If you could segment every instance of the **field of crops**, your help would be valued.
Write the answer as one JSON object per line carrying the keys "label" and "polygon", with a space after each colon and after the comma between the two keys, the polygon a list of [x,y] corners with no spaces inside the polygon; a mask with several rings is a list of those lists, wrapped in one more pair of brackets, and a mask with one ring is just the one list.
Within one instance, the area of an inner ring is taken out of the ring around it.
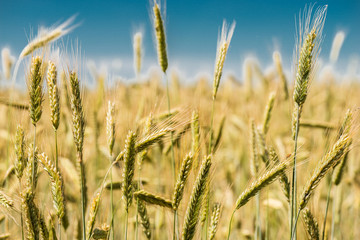
{"label": "field of crops", "polygon": [[[334,69],[346,34],[339,32],[334,38],[330,56],[321,66],[317,62],[321,47],[323,26],[326,22],[327,6],[306,8],[299,28],[299,38],[295,47],[294,74],[288,75],[283,63],[280,52],[274,51],[271,71],[265,71],[254,58],[247,58],[243,63],[242,76],[222,75],[233,33],[237,30],[235,22],[229,24],[224,21],[219,36],[214,69],[210,79],[205,76],[190,84],[184,85],[179,74],[168,69],[167,49],[166,34],[161,6],[154,2],[152,8],[153,28],[157,50],[159,71],[147,72],[142,66],[143,52],[141,31],[133,35],[134,57],[134,81],[130,83],[114,82],[95,68],[83,69],[79,51],[57,50],[56,41],[71,31],[76,31],[73,18],[55,27],[45,29],[31,40],[18,57],[13,57],[8,47],[2,50],[1,80],[13,83],[24,75],[27,88],[20,90],[10,84],[0,90],[0,184],[0,239],[192,239],[314,239],[360,239],[360,171],[358,141],[359,127],[360,80],[354,71],[340,76]],[[82,71],[89,71],[96,82],[96,88],[88,88],[82,77],[88,75]]]}

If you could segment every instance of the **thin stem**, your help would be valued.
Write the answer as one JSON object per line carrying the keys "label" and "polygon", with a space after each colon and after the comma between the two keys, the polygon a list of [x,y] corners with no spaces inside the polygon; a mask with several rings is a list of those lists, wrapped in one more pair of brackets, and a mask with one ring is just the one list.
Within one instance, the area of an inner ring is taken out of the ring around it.
{"label": "thin stem", "polygon": [[[297,115],[296,122],[295,136],[294,143],[294,153],[293,164],[292,183],[292,191],[291,204],[290,208],[291,210],[290,227],[291,231],[290,232],[291,236],[290,234],[291,239],[293,235],[292,228],[293,230],[293,224],[294,216],[296,212],[297,206],[296,200],[297,192],[297,185],[296,166],[297,148],[297,144],[299,129],[300,110],[300,106],[298,104],[296,110],[297,112],[296,117]],[[296,226],[294,228],[296,231]]]}
{"label": "thin stem", "polygon": [[227,240],[231,239],[230,238],[231,228],[232,222],[236,209],[235,209],[232,214],[230,219],[228,231],[228,235]]}
{"label": "thin stem", "polygon": [[177,210],[174,211],[173,222],[173,238],[174,240],[177,239],[176,232],[176,226],[177,214]]}
{"label": "thin stem", "polygon": [[85,194],[84,189],[85,191],[84,180],[84,174],[83,161],[82,157],[83,159],[82,153],[78,153],[78,160],[80,164],[80,172],[81,190],[81,196],[82,220],[82,226],[83,236],[83,240],[86,240],[86,236],[85,221]]}
{"label": "thin stem", "polygon": [[[21,232],[22,240],[24,240],[24,236],[23,223],[23,215],[22,208],[22,204],[20,204],[20,208],[21,224]],[[20,195],[22,192],[21,181],[19,178],[19,185]]]}
{"label": "thin stem", "polygon": [[335,227],[335,220],[336,204],[338,189],[338,188],[339,187],[335,186],[335,191],[334,195],[335,197],[333,198],[332,207],[332,215],[331,232],[331,238],[329,239],[333,240],[334,238],[335,231],[334,233]]}
{"label": "thin stem", "polygon": [[302,209],[299,209],[296,216],[294,224],[294,230],[293,228],[292,233],[291,240],[293,240],[294,239],[296,235],[296,231],[297,223],[301,210]]}
{"label": "thin stem", "polygon": [[57,170],[59,170],[58,163],[58,143],[57,134],[57,130],[53,131],[55,132],[55,166]]}
{"label": "thin stem", "polygon": [[[112,168],[110,171],[110,200],[111,204],[110,202],[111,218],[111,239],[114,240],[114,214],[113,197],[113,183],[112,172]],[[111,153],[110,158],[110,162],[112,161],[112,157],[113,157]]]}
{"label": "thin stem", "polygon": [[138,240],[138,215],[139,201],[140,200],[136,199],[137,207],[136,219],[135,226],[135,235],[136,235],[135,239]]}
{"label": "thin stem", "polygon": [[[172,170],[174,181],[175,183],[176,181],[176,172],[175,159],[173,141],[173,132],[171,132],[171,154]],[[168,112],[170,115],[171,111],[170,96],[169,89],[169,85],[167,76],[166,72],[164,72],[164,76],[166,81],[166,86],[167,100]],[[173,233],[173,240],[175,240],[177,239],[176,232],[176,222],[175,220],[176,216],[176,212],[174,212],[174,216]]]}
{"label": "thin stem", "polygon": [[58,219],[58,228],[59,236],[59,240],[61,240],[61,219]]}
{"label": "thin stem", "polygon": [[257,240],[259,238],[261,240],[261,230],[260,213],[260,195],[259,192],[256,196],[256,225],[255,236],[255,240]]}
{"label": "thin stem", "polygon": [[[332,185],[332,181],[330,177],[330,182],[328,191],[327,195],[327,199],[325,213],[323,224],[322,238],[320,239],[324,240],[325,236],[326,223],[327,219],[328,210],[330,199]],[[332,177],[332,174],[331,175]]]}
{"label": "thin stem", "polygon": [[210,133],[209,146],[208,153],[210,154],[212,151],[212,139],[213,135],[212,132],[213,128],[214,114],[215,103],[215,99],[213,99],[212,102],[211,120],[210,124],[210,128],[209,133]]}
{"label": "thin stem", "polygon": [[128,210],[126,210],[125,213],[126,214],[125,219],[126,217],[125,222],[125,240],[127,240],[127,236],[128,226]]}
{"label": "thin stem", "polygon": [[32,170],[32,190],[34,193],[35,189],[35,166],[36,156],[35,152],[36,148],[36,125],[34,125],[34,136],[33,149],[33,153]]}

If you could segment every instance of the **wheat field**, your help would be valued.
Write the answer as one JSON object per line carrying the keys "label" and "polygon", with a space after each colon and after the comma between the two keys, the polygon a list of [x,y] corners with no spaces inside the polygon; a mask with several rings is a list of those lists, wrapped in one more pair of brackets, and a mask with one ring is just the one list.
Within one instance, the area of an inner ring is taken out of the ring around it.
{"label": "wheat field", "polygon": [[[274,51],[271,71],[263,70],[255,59],[247,58],[243,63],[243,76],[223,75],[223,66],[227,64],[226,55],[231,50],[232,36],[236,29],[236,22],[223,22],[219,36],[214,71],[189,84],[183,84],[179,72],[167,70],[171,63],[168,54],[163,8],[155,2],[152,6],[153,31],[159,71],[146,72],[142,65],[143,52],[141,31],[133,36],[134,58],[134,81],[130,83],[115,82],[95,69],[83,69],[81,51],[70,51],[56,42],[71,31],[77,31],[76,18],[71,18],[63,23],[48,29],[32,39],[17,58],[12,57],[9,48],[2,49],[2,77],[12,83],[0,90],[0,184],[0,239],[200,239],[333,239],[360,239],[360,165],[357,158],[358,154],[360,79],[356,74],[339,75],[334,70],[344,36],[342,32],[336,35],[328,64],[318,64],[323,36],[322,30],[326,20],[327,6],[306,7],[299,28],[300,33],[295,46],[294,74],[287,75],[280,52]],[[96,83],[94,88],[88,87],[84,79],[86,70],[90,72]],[[22,76],[25,88],[17,89],[13,83]]]}

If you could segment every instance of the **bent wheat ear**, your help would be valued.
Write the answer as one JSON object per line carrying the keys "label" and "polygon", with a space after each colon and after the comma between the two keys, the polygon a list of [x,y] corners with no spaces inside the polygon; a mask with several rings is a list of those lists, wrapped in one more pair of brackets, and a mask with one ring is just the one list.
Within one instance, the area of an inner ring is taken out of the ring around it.
{"label": "bent wheat ear", "polygon": [[237,210],[244,205],[262,189],[270,184],[285,170],[287,166],[286,162],[282,162],[271,169],[267,171],[261,176],[258,177],[249,187],[245,189],[239,197],[236,202],[236,210]]}
{"label": "bent wheat ear", "polygon": [[44,169],[48,174],[50,178],[51,182],[51,188],[54,206],[58,219],[60,220],[64,217],[65,213],[65,208],[66,208],[65,204],[64,189],[64,184],[61,176],[59,172],[53,165],[49,159],[45,154],[46,153],[43,153],[39,155],[39,160],[41,163]]}
{"label": "bent wheat ear", "polygon": [[144,190],[141,190],[134,193],[134,197],[149,204],[157,205],[163,207],[170,208],[168,209],[173,209],[172,206],[172,201],[169,200],[159,196],[155,195]]}
{"label": "bent wheat ear", "polygon": [[342,157],[348,150],[351,140],[348,135],[342,135],[338,141],[334,144],[332,148],[323,158],[319,163],[307,184],[305,185],[304,190],[301,196],[300,206],[300,210],[305,208],[313,192],[318,185],[321,180],[325,175],[328,171],[331,168],[338,164]]}
{"label": "bent wheat ear", "polygon": [[185,185],[187,181],[192,165],[194,158],[192,154],[193,153],[191,153],[187,155],[183,161],[181,167],[176,184],[174,191],[173,198],[173,208],[175,211],[177,210],[181,200],[182,200]]}
{"label": "bent wheat ear", "polygon": [[159,6],[157,3],[155,3],[153,9],[154,16],[154,20],[155,34],[157,42],[157,49],[158,61],[161,68],[164,73],[166,72],[168,65],[167,53],[166,44],[166,38],[164,25]]}
{"label": "bent wheat ear", "polygon": [[57,70],[55,65],[53,62],[49,61],[47,76],[47,82],[48,90],[50,105],[51,121],[54,129],[57,130],[59,126],[60,114],[60,102],[57,84]]}
{"label": "bent wheat ear", "polygon": [[218,41],[217,52],[215,64],[214,76],[213,85],[213,99],[216,99],[216,97],[218,90],[225,60],[227,53],[235,27],[236,24],[234,20],[229,29],[227,24],[226,21],[223,21],[222,29],[221,34]]}
{"label": "bent wheat ear", "polygon": [[124,162],[123,181],[123,197],[125,201],[125,208],[127,212],[132,202],[133,192],[133,185],[132,183],[134,175],[135,159],[136,152],[135,149],[136,135],[134,132],[130,131],[127,136],[127,138],[125,144]]}
{"label": "bent wheat ear", "polygon": [[319,236],[320,237],[318,224],[316,220],[308,208],[305,208],[304,211],[303,216],[306,227],[306,229],[307,233],[311,240],[319,240]]}
{"label": "bent wheat ear", "polygon": [[[285,169],[281,174],[280,172],[279,180],[282,190],[288,202],[290,202],[290,182],[286,174]],[[270,158],[275,164],[279,164],[280,163],[279,158],[277,154],[274,149],[270,148],[269,153]]]}
{"label": "bent wheat ear", "polygon": [[196,228],[199,218],[200,210],[202,201],[207,184],[211,166],[212,162],[212,155],[210,155],[205,157],[203,161],[193,188],[190,200],[185,215],[182,236],[184,240],[192,240],[195,234]]}
{"label": "bent wheat ear", "polygon": [[30,101],[29,109],[30,113],[30,117],[33,125],[37,125],[35,124],[40,120],[42,113],[43,91],[43,86],[42,86],[44,74],[44,69],[41,57],[33,57],[32,60],[31,64],[31,68],[29,76],[29,81],[28,79],[29,85],[28,90]]}

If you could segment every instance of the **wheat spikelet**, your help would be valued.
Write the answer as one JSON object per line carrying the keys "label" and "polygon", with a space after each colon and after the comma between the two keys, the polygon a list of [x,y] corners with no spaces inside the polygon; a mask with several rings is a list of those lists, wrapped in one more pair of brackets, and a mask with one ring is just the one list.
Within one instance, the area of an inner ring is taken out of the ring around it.
{"label": "wheat spikelet", "polygon": [[210,222],[209,232],[208,237],[209,235],[208,239],[211,240],[215,239],[215,235],[217,231],[220,218],[221,212],[221,204],[217,203],[216,203],[213,208],[212,214]]}
{"label": "wheat spikelet", "polygon": [[98,191],[95,195],[92,201],[91,206],[89,210],[89,218],[87,224],[87,233],[88,239],[90,239],[93,233],[93,231],[96,219],[96,216],[98,212],[100,200],[101,195],[101,191]]}
{"label": "wheat spikelet", "polygon": [[134,59],[134,68],[136,75],[139,75],[141,71],[142,57],[142,34],[141,32],[137,32],[134,36],[133,41]]}
{"label": "wheat spikelet", "polygon": [[42,62],[42,58],[38,56],[39,57],[33,57],[31,63],[31,68],[29,76],[28,85],[28,92],[30,100],[29,109],[30,113],[30,117],[33,125],[37,125],[35,124],[40,120],[42,113],[43,91],[43,86],[42,86],[44,74],[44,67]]}
{"label": "wheat spikelet", "polygon": [[42,213],[39,213],[39,220],[40,234],[43,240],[44,239],[49,239],[49,233],[48,228],[45,221],[44,217]]}
{"label": "wheat spikelet", "polygon": [[190,240],[194,238],[197,222],[198,224],[200,210],[202,201],[208,180],[209,172],[210,174],[210,169],[212,162],[212,156],[210,155],[205,157],[203,161],[193,188],[184,219],[183,229],[182,234],[182,238],[185,240]]}
{"label": "wheat spikelet", "polygon": [[2,67],[4,76],[6,79],[10,79],[11,75],[11,69],[14,62],[14,58],[10,53],[10,49],[5,47],[6,48],[3,48],[1,52],[2,60]]}
{"label": "wheat spikelet", "polygon": [[26,56],[31,54],[32,53],[37,49],[45,46],[51,42],[67,34],[71,31],[77,26],[73,26],[69,27],[70,23],[71,25],[75,18],[74,16],[65,21],[65,22],[54,28],[54,27],[47,29],[42,28],[41,30],[35,38],[27,44],[20,54],[19,58],[21,59]]}
{"label": "wheat spikelet", "polygon": [[[310,79],[315,65],[316,58],[318,55],[320,48],[321,36],[326,14],[327,9],[327,5],[317,10],[311,22],[310,21],[312,10],[310,7],[308,14],[307,19],[305,19],[305,25],[303,29],[300,29],[300,34],[299,45],[301,48],[298,57],[297,71],[296,76],[293,97],[294,101],[297,105],[301,107],[304,103],[307,97]],[[310,27],[310,22],[312,25]]]}
{"label": "wheat spikelet", "polygon": [[252,183],[249,187],[245,189],[239,197],[236,202],[236,210],[237,210],[244,205],[262,189],[270,184],[282,173],[283,173],[287,166],[286,162],[282,162],[264,173],[264,174],[260,176],[254,181]]}
{"label": "wheat spikelet", "polygon": [[306,230],[308,235],[311,240],[319,240],[320,238],[319,229],[318,224],[316,220],[308,208],[305,208],[303,214],[304,221],[306,226]]}
{"label": "wheat spikelet", "polygon": [[45,154],[46,153],[43,153],[39,155],[39,160],[41,163],[44,169],[48,174],[50,178],[51,182],[51,190],[53,199],[54,209],[55,207],[57,217],[61,220],[64,217],[65,213],[65,207],[66,209],[64,194],[64,186],[62,178],[59,171],[56,169],[49,159]]}
{"label": "wheat spikelet", "polygon": [[53,126],[54,130],[57,130],[59,125],[60,115],[60,102],[57,84],[57,70],[55,64],[51,61],[50,60],[48,64],[47,81],[48,91],[50,106],[51,121]]}
{"label": "wheat spikelet", "polygon": [[217,53],[216,57],[214,74],[213,87],[213,99],[216,99],[217,92],[219,87],[220,81],[222,74],[224,64],[227,52],[230,45],[231,40],[235,27],[235,20],[231,25],[229,29],[226,21],[223,21],[222,30],[218,40]]}
{"label": "wheat spikelet", "polygon": [[140,217],[140,222],[143,228],[143,231],[147,239],[150,240],[151,238],[151,234],[150,221],[146,208],[145,203],[144,205],[143,201],[138,201],[138,213]]}
{"label": "wheat spikelet", "polygon": [[132,183],[134,175],[135,159],[136,152],[135,151],[136,134],[134,132],[130,131],[129,130],[125,144],[124,162],[123,181],[123,196],[125,203],[125,208],[127,212],[132,202],[133,190],[133,185]]}
{"label": "wheat spikelet", "polygon": [[[338,164],[334,167],[334,171],[332,176],[332,180],[335,185],[339,185],[341,181],[345,168],[348,157],[349,152],[346,152],[341,159]],[[346,134],[349,134],[352,126],[352,119],[353,121],[352,111],[348,110],[347,110],[346,114],[343,120],[343,122],[337,136],[339,139],[342,135]]]}
{"label": "wheat spikelet", "polygon": [[[290,202],[290,182],[287,176],[285,171],[283,171],[279,176],[279,181],[283,192],[288,202]],[[276,164],[278,164],[280,163],[279,158],[274,149],[271,148],[269,151],[269,155],[271,160]]]}
{"label": "wheat spikelet", "polygon": [[180,171],[178,175],[178,177],[174,191],[173,198],[173,209],[176,211],[178,208],[183,196],[185,184],[186,184],[193,162],[194,158],[192,154],[193,153],[189,153],[185,158],[182,163]]}
{"label": "wheat spikelet", "polygon": [[288,85],[286,77],[283,71],[283,69],[281,61],[281,56],[279,52],[277,51],[276,50],[273,54],[273,60],[275,63],[275,64],[277,71],[279,77],[281,82],[281,87],[283,91],[285,101],[286,100],[290,97],[289,96]]}
{"label": "wheat spikelet", "polygon": [[256,140],[256,128],[254,120],[251,119],[250,122],[250,144],[251,148],[250,167],[250,171],[252,176],[255,177],[257,174],[259,167],[258,154],[256,146],[257,141]]}
{"label": "wheat spikelet", "polygon": [[27,239],[30,240],[40,240],[39,236],[40,232],[39,227],[40,226],[39,219],[39,211],[37,207],[34,202],[34,194],[30,191],[26,190],[22,195],[22,202],[24,213],[24,217],[27,230]]}
{"label": "wheat spikelet", "polygon": [[134,193],[134,197],[149,204],[157,205],[163,207],[170,208],[168,209],[173,209],[172,205],[172,201],[169,200],[159,196],[155,195],[144,190],[141,190]]}
{"label": "wheat spikelet", "polygon": [[161,14],[159,7],[159,6],[156,2],[153,7],[154,19],[155,34],[157,42],[157,49],[158,61],[161,68],[164,73],[166,72],[168,65],[167,53],[166,44],[166,38],[163,20]]}
{"label": "wheat spikelet", "polygon": [[[192,114],[191,126],[192,138],[192,142],[191,151],[192,153],[196,153],[199,151],[200,143],[200,132],[199,119],[199,115],[197,110],[194,110]],[[197,160],[196,162],[195,169],[197,169],[197,164],[198,166]]]}
{"label": "wheat spikelet", "polygon": [[265,136],[267,134],[269,127],[270,120],[272,111],[274,105],[276,94],[275,96],[275,92],[270,93],[270,94],[268,102],[266,106],[263,122],[262,128],[262,132]]}
{"label": "wheat spikelet", "polygon": [[314,172],[304,188],[304,190],[301,196],[300,206],[300,210],[305,208],[310,198],[312,193],[318,185],[321,180],[329,170],[337,164],[338,164],[342,157],[348,150],[348,148],[351,142],[349,135],[342,135],[339,139],[333,146],[331,150],[326,154],[318,164]]}
{"label": "wheat spikelet", "polygon": [[0,191],[0,204],[4,207],[8,209],[12,209],[14,208],[14,204],[13,200],[12,200],[7,196],[6,195],[4,192]]}
{"label": "wheat spikelet", "polygon": [[34,151],[34,149],[33,144],[30,144],[28,148],[28,161],[26,169],[25,167],[26,172],[25,170],[26,177],[25,175],[26,182],[26,186],[28,189],[32,189],[34,192],[37,184],[38,176],[38,150],[36,146]]}
{"label": "wheat spikelet", "polygon": [[223,131],[225,124],[226,117],[224,115],[221,119],[219,127],[217,133],[217,137],[216,135],[215,141],[213,145],[213,151],[215,152],[218,148],[219,147],[223,132]]}
{"label": "wheat spikelet", "polygon": [[107,142],[109,150],[110,155],[112,155],[115,141],[115,122],[114,118],[115,110],[115,105],[114,103],[109,101],[108,104],[108,109],[106,117],[106,124],[107,138]]}
{"label": "wheat spikelet", "polygon": [[55,227],[53,218],[51,217],[50,216],[49,223],[49,238],[47,239],[52,240],[57,240]]}
{"label": "wheat spikelet", "polygon": [[23,128],[19,125],[17,127],[15,139],[15,151],[16,155],[15,168],[16,174],[19,180],[22,178],[23,174],[23,172],[27,164],[27,159],[25,153],[25,141],[24,132]]}
{"label": "wheat spikelet", "polygon": [[78,77],[76,73],[77,72],[70,72],[70,77],[69,78],[70,82],[71,98],[72,122],[73,126],[73,134],[74,140],[77,150],[78,153],[82,153],[83,147],[84,135],[85,127],[85,123],[83,110],[82,101],[80,90],[80,85]]}

